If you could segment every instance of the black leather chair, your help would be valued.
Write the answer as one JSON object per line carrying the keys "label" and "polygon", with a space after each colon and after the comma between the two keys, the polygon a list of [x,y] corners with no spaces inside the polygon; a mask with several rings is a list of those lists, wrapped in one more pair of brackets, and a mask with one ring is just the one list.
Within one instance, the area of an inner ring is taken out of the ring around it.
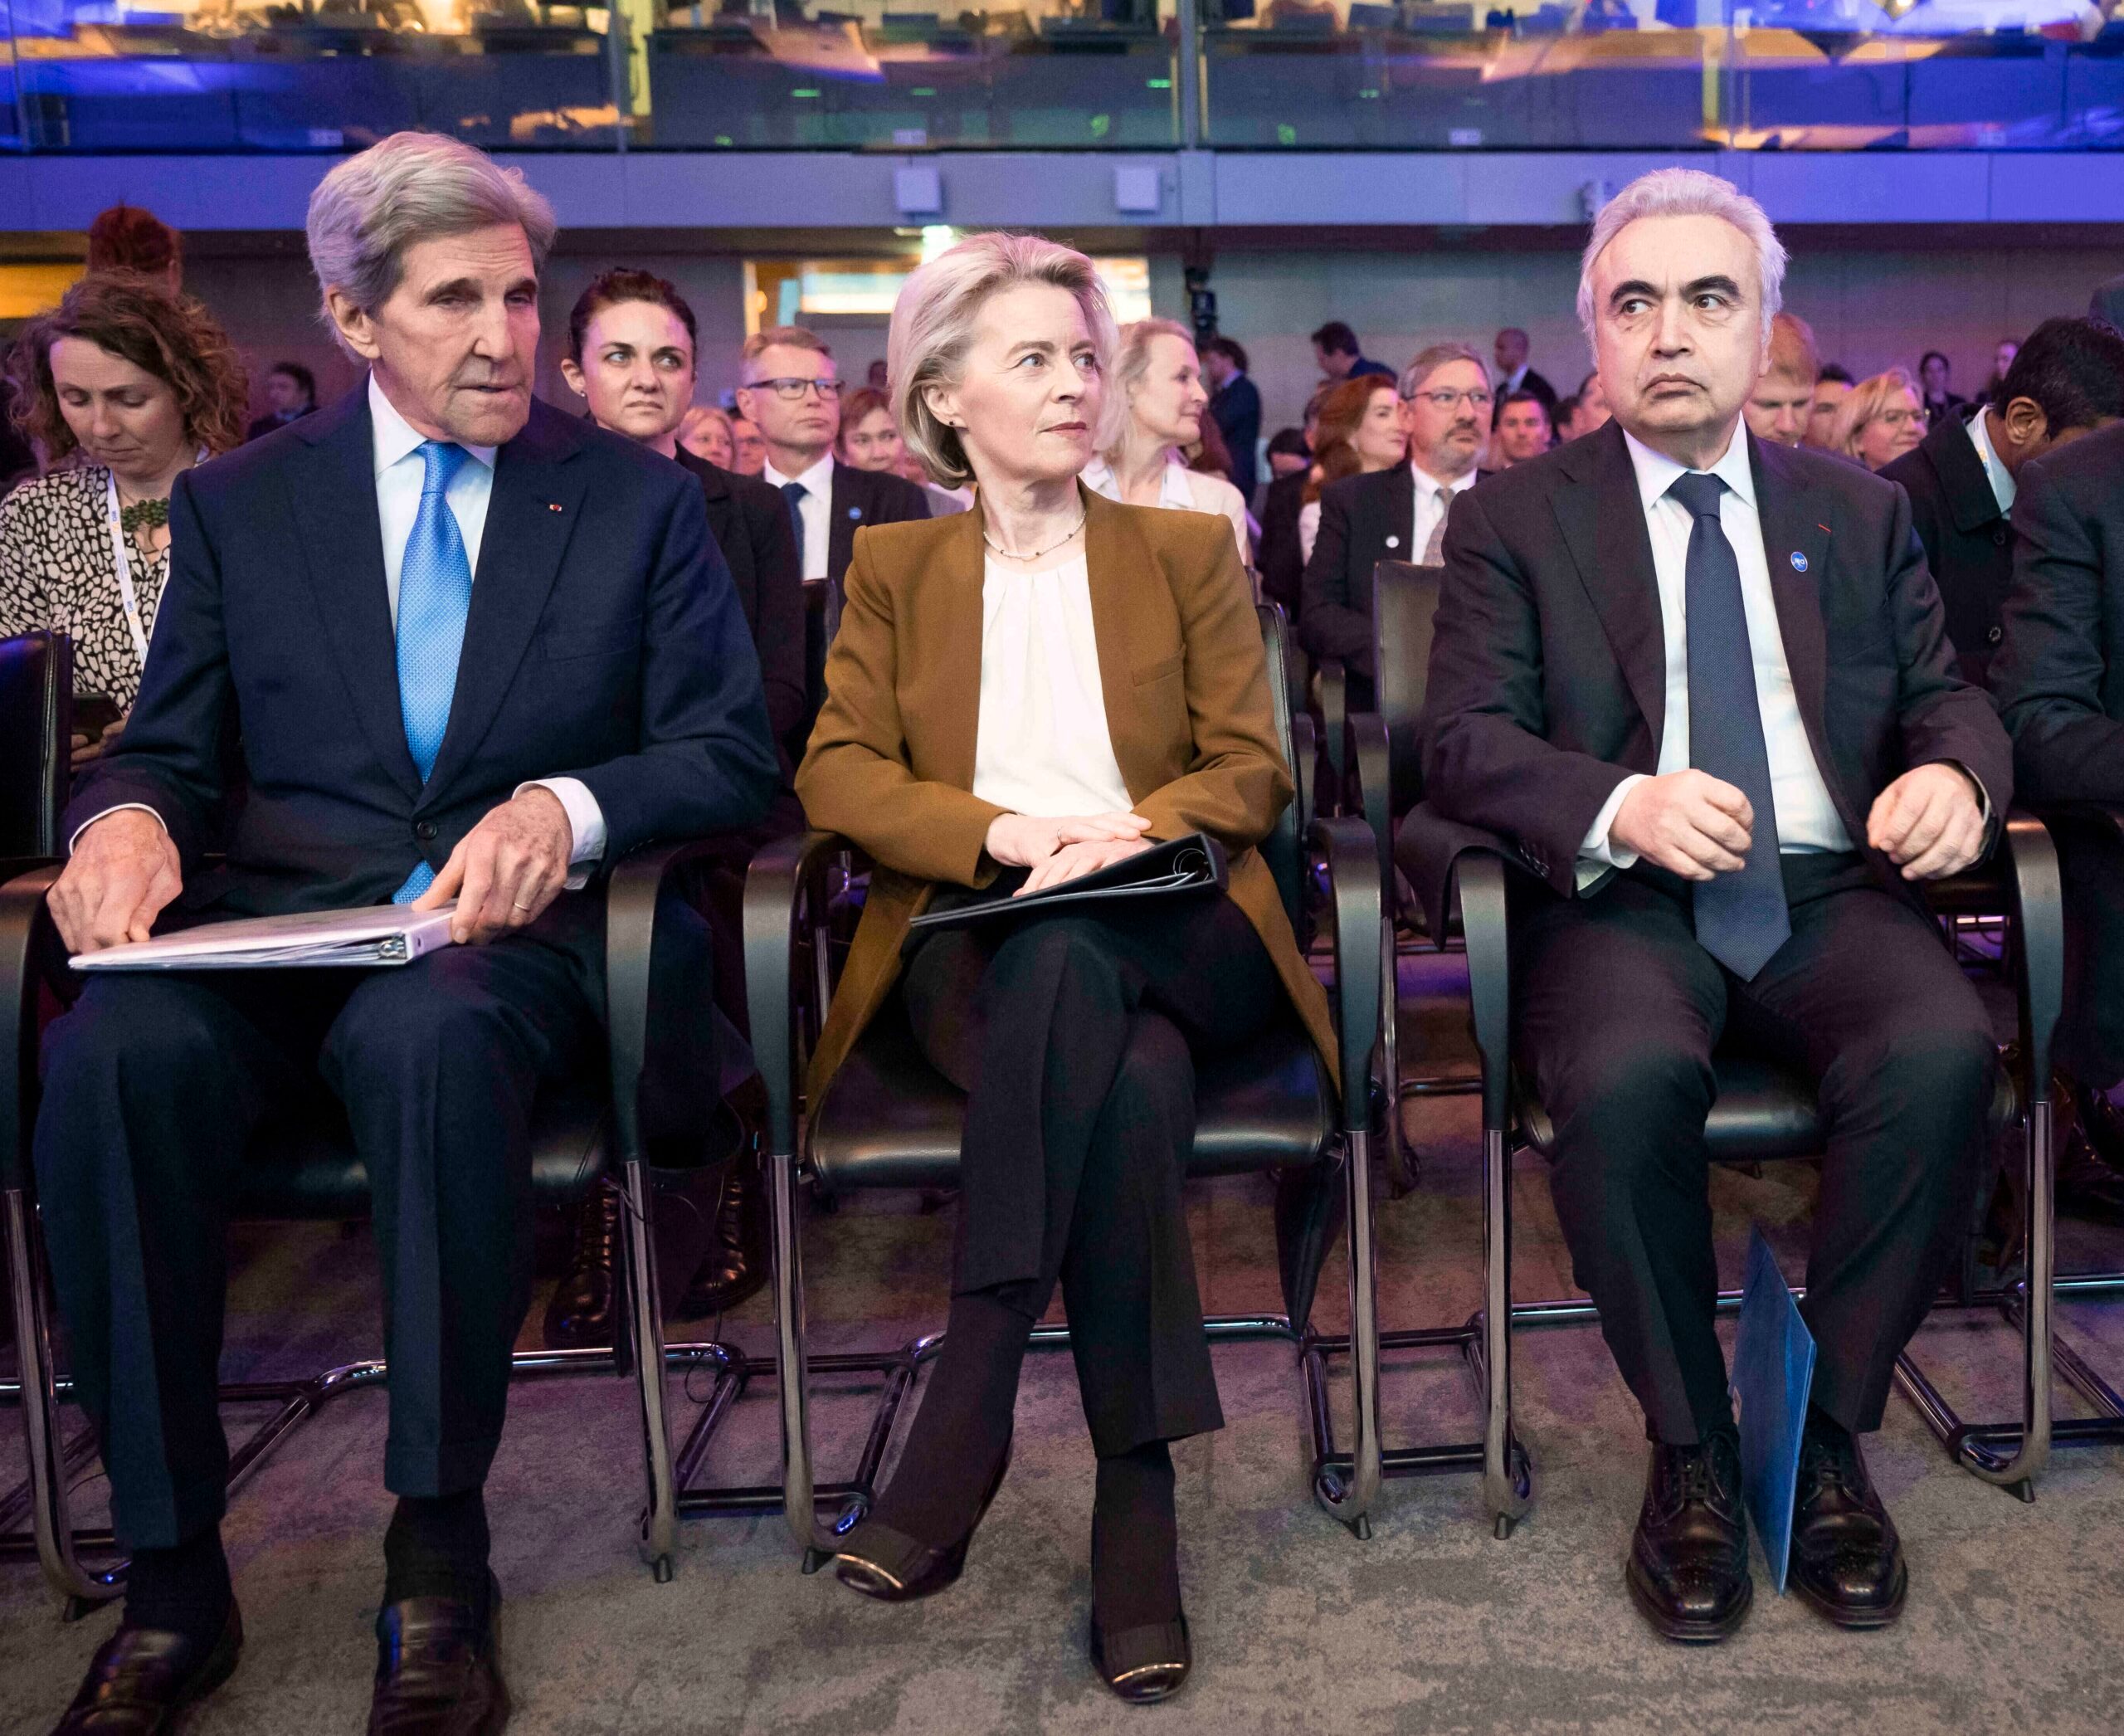
{"label": "black leather chair", "polygon": [[[519,1376],[633,1372],[640,1393],[647,1493],[639,1540],[658,1581],[671,1578],[676,1558],[676,1501],[664,1371],[709,1367],[717,1379],[709,1402],[719,1417],[738,1378],[737,1354],[718,1343],[665,1344],[651,1222],[651,1188],[637,1109],[649,1022],[650,967],[660,894],[674,871],[710,843],[652,843],[618,862],[606,879],[607,1068],[539,1104],[533,1121],[533,1193],[538,1203],[570,1207],[596,1185],[621,1188],[626,1326],[616,1348],[518,1352],[513,1363]],[[54,1587],[80,1605],[116,1596],[124,1566],[87,1567],[78,1552],[110,1545],[110,1532],[76,1530],[71,1518],[67,1483],[95,1449],[86,1431],[66,1441],[60,1407],[71,1386],[55,1367],[28,1146],[36,1113],[40,976],[59,963],[44,896],[61,868],[47,861],[0,886],[0,1207],[4,1207],[5,1265],[14,1309],[18,1378],[0,1392],[23,1405],[30,1473],[25,1485],[0,1503],[0,1523],[16,1524],[27,1508],[33,1531],[0,1539],[0,1553],[36,1553]],[[368,1179],[337,1114],[261,1130],[234,1216],[254,1219],[358,1220],[369,1213]],[[383,1384],[388,1371],[380,1358],[343,1364],[307,1380],[224,1386],[223,1403],[271,1403],[275,1411],[231,1456],[231,1489],[285,1436],[336,1396]]]}
{"label": "black leather chair", "polygon": [[70,785],[70,749],[72,680],[71,641],[63,635],[41,630],[0,641],[0,744],[7,744],[0,754],[0,871],[9,864],[53,857],[61,848],[57,830]]}
{"label": "black leather chair", "polygon": [[[772,846],[753,861],[746,890],[747,981],[753,1046],[767,1083],[777,1343],[774,1360],[753,1366],[777,1380],[782,1431],[782,1487],[681,1491],[682,1511],[780,1509],[811,1569],[830,1552],[816,1524],[819,1507],[846,1507],[845,1524],[869,1498],[902,1400],[939,1339],[929,1337],[898,1351],[811,1358],[806,1344],[800,1248],[801,1188],[826,1201],[845,1189],[951,1187],[956,1180],[963,1097],[922,1058],[902,1018],[890,1012],[867,1031],[821,1102],[799,1119],[802,1056],[822,1017],[810,913],[828,895],[824,869],[847,844],[832,835],[814,833]],[[1327,821],[1303,829],[1295,802],[1262,847],[1301,936],[1307,933],[1308,846],[1324,856],[1339,980],[1337,1013],[1345,1088],[1339,1103],[1295,1019],[1204,1071],[1191,1175],[1282,1170],[1277,1222],[1286,1312],[1206,1321],[1212,1339],[1261,1337],[1303,1340],[1320,1265],[1342,1217],[1349,1230],[1357,1436],[1351,1455],[1337,1455],[1316,1429],[1314,1490],[1322,1504],[1362,1536],[1378,1484],[1376,1320],[1368,1160],[1368,1063],[1376,1036],[1378,903],[1375,852],[1355,821]],[[813,1371],[882,1375],[885,1386],[854,1476],[822,1484],[816,1475],[808,1409]],[[1270,604],[1259,608],[1279,724],[1291,749],[1282,612]],[[1067,1343],[1067,1328],[1044,1325],[1033,1334],[1035,1347]],[[1324,1417],[1325,1394],[1314,1392],[1312,1408]]]}
{"label": "black leather chair", "polygon": [[[1990,1119],[1994,1135],[2019,1125],[2030,1217],[2025,1280],[1956,1298],[1959,1304],[1999,1307],[2023,1330],[2024,1413],[2017,1423],[1969,1424],[1955,1417],[1907,1351],[1897,1364],[1897,1382],[1957,1460],[1978,1476],[2024,1493],[2046,1462],[2053,1430],[2050,1377],[2053,1292],[2050,1046],[2060,1004],[2063,940],[2057,856],[2048,832],[2034,817],[2015,812],[1990,862],[1930,890],[1933,908],[1945,913],[1975,909],[2009,914],[2019,1014],[2019,1056],[2002,1075]],[[1553,1125],[1512,1065],[1508,873],[1526,871],[1506,842],[1464,829],[1471,837],[1454,861],[1444,896],[1466,940],[1473,1031],[1480,1056],[1485,1211],[1485,1311],[1479,1319],[1479,1364],[1488,1376],[1488,1483],[1507,1476],[1513,1441],[1510,1327],[1593,1321],[1598,1314],[1590,1299],[1513,1303],[1510,1292],[1510,1161],[1519,1148],[1548,1153]],[[1741,1164],[1819,1154],[1822,1139],[1814,1088],[1805,1076],[1734,1045],[1717,1055],[1717,1096],[1705,1130],[1713,1160]],[[1439,1334],[1385,1334],[1381,1344],[1391,1352],[1402,1341],[1435,1342]],[[1520,1511],[1531,1496],[1531,1480],[1519,1477],[1513,1491]],[[1518,1515],[1493,1503],[1501,1537]],[[1404,1455],[1391,1449],[1383,1457],[1386,1475],[1403,1469]],[[1719,1306],[1737,1309],[1739,1291],[1725,1290]]]}

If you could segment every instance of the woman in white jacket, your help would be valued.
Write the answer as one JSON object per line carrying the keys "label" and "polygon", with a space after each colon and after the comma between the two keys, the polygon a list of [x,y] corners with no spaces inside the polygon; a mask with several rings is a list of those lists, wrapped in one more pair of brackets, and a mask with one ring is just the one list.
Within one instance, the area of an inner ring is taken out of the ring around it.
{"label": "woman in white jacket", "polygon": [[1107,498],[1132,505],[1222,514],[1231,524],[1241,563],[1250,569],[1254,564],[1246,504],[1236,487],[1224,478],[1189,470],[1181,453],[1200,441],[1209,398],[1192,337],[1186,328],[1172,320],[1147,319],[1123,327],[1107,394],[1107,418],[1098,457],[1082,474],[1086,485]]}

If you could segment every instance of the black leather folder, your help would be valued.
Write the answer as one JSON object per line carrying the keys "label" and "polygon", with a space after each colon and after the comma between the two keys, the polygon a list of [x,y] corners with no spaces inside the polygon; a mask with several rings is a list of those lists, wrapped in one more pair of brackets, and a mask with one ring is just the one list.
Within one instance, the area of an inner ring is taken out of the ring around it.
{"label": "black leather folder", "polygon": [[1066,906],[1096,910],[1123,899],[1131,901],[1222,891],[1227,885],[1228,863],[1222,845],[1206,834],[1197,832],[1159,844],[1110,866],[1022,897],[1013,895],[1025,875],[1014,872],[1006,885],[990,894],[969,900],[954,898],[912,919],[911,930],[923,931],[1024,917]]}

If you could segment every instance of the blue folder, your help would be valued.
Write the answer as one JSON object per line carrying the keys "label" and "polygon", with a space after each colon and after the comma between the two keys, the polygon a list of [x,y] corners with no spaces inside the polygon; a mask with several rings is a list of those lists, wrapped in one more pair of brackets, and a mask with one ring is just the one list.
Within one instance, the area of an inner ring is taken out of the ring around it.
{"label": "blue folder", "polygon": [[1800,1452],[1816,1354],[1815,1343],[1797,1308],[1759,1225],[1752,1231],[1731,1384],[1737,1405],[1745,1502],[1781,1596],[1785,1589]]}

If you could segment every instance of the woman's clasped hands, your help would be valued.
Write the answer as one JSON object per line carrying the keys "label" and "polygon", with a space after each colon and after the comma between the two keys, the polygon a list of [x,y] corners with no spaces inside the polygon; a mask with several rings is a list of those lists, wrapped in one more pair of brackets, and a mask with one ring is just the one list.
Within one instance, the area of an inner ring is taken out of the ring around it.
{"label": "woman's clasped hands", "polygon": [[1150,846],[1146,835],[1151,822],[1141,814],[1118,811],[1089,816],[1040,817],[1012,813],[1001,814],[991,822],[984,841],[987,854],[1001,865],[1030,869],[1026,882],[1013,896],[1022,896],[1084,875],[1123,861]]}

